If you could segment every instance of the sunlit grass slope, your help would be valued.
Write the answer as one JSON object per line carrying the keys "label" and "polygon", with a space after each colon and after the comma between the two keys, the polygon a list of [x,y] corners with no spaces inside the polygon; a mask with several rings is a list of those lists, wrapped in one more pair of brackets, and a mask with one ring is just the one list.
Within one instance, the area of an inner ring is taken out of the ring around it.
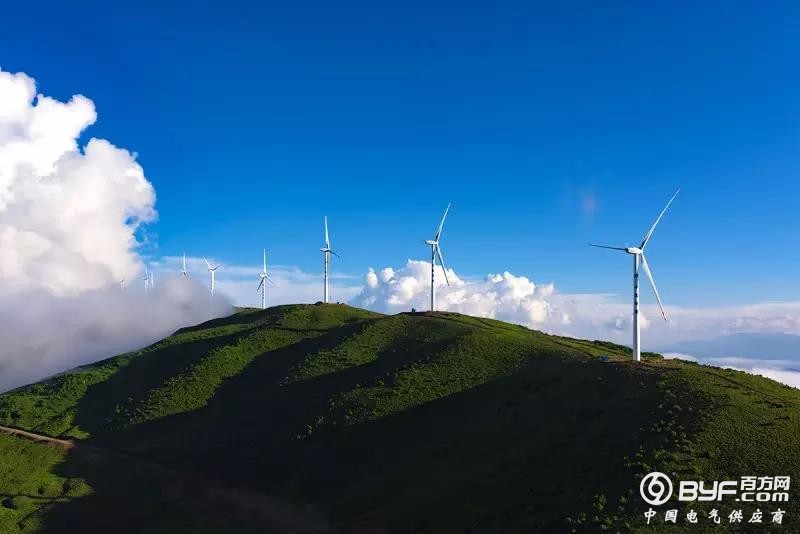
{"label": "sunlit grass slope", "polygon": [[[341,305],[299,305],[252,310],[183,330],[157,344],[0,396],[0,424],[81,439],[95,446],[127,453],[182,471],[195,472],[267,493],[326,514],[335,527],[353,532],[528,532],[665,531],[660,527],[644,527],[641,514],[646,508],[638,495],[639,477],[655,468],[684,478],[713,480],[755,474],[800,476],[800,392],[761,377],[651,356],[639,365],[630,362],[630,350],[613,344],[562,338],[497,321],[446,313],[385,316]],[[24,455],[16,438],[0,442],[0,455],[30,459],[30,474],[5,483],[9,493],[42,484],[64,484],[51,450]],[[0,524],[23,525],[35,519],[44,525],[59,513],[93,513],[89,496],[69,500],[26,503],[26,520],[10,508],[0,508]],[[786,523],[797,525],[800,507],[789,501]],[[88,480],[84,491],[102,492]]]}

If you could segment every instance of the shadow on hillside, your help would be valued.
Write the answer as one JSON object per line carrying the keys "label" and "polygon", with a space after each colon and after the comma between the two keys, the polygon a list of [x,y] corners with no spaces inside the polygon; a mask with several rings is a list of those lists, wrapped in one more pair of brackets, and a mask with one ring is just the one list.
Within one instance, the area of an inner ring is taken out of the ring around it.
{"label": "shadow on hillside", "polygon": [[120,410],[133,408],[154,389],[162,386],[165,382],[199,361],[210,352],[218,348],[235,343],[240,339],[250,333],[253,329],[246,329],[229,334],[171,345],[141,355],[132,359],[129,364],[106,380],[90,386],[77,405],[74,424],[93,435],[100,435],[109,430]]}
{"label": "shadow on hillside", "polygon": [[[262,353],[254,358],[239,375],[223,381],[207,404],[201,408],[150,420],[127,427],[97,433],[90,440],[146,455],[154,460],[176,464],[191,464],[192,451],[228,450],[228,437],[251,428],[260,429],[255,411],[259,413],[263,410],[282,421],[291,422],[294,412],[291,407],[302,407],[309,401],[303,398],[285,402],[285,389],[279,383],[306,355],[337,346],[347,338],[367,327],[370,320],[342,326],[319,335],[298,341],[283,347]],[[87,397],[80,403],[76,420],[90,422],[94,416],[91,411],[97,403],[107,407],[109,400],[100,400],[101,391],[93,398]],[[150,388],[160,386],[165,379],[149,380],[154,385],[142,390],[142,395],[146,395]],[[117,399],[125,398],[111,385],[105,389]],[[288,409],[272,414],[275,405],[285,405]],[[275,426],[274,421],[268,434],[272,436]],[[306,329],[302,332],[319,332],[314,329]],[[299,331],[291,328],[279,327],[283,330]]]}
{"label": "shadow on hillside", "polygon": [[[421,336],[405,344],[395,341],[372,362],[285,384],[283,380],[306,355],[337,347],[343,340],[369,326],[369,320],[336,328],[328,332],[258,356],[236,377],[224,381],[204,408],[165,417],[94,437],[93,441],[121,448],[165,465],[205,472],[212,476],[325,510],[346,532],[564,532],[566,517],[584,512],[593,516],[592,501],[601,494],[607,501],[609,513],[619,513],[620,497],[637,490],[636,472],[625,467],[625,457],[633,458],[640,447],[657,449],[661,439],[643,430],[651,427],[661,397],[656,386],[657,375],[645,367],[537,352],[524,367],[510,375],[380,419],[352,425],[330,419],[329,399],[414,362],[430,360],[463,333],[459,331],[435,343]],[[99,514],[87,531],[104,532],[119,517],[127,524],[147,525],[146,518],[156,517],[175,532],[236,531],[240,520],[244,528],[254,520],[198,483],[159,470],[149,473],[138,464],[127,469],[100,459],[101,465],[85,465],[86,459],[70,453],[60,476],[86,477],[95,494],[54,506],[45,521],[53,532],[94,512]],[[102,405],[111,410],[128,391],[148,391],[149,384],[128,384],[137,374],[130,374],[116,383],[91,390],[80,406],[77,421],[86,426],[99,414],[91,406]],[[568,344],[554,344],[572,353],[581,350]],[[129,503],[120,491],[132,487]],[[441,317],[448,322],[464,323],[454,318]],[[228,526],[218,523],[223,516]]]}
{"label": "shadow on hillside", "polygon": [[[459,332],[439,341],[404,340],[393,343],[391,350],[380,352],[372,362],[346,368],[327,374],[284,384],[283,380],[306,356],[336,347],[349,337],[368,328],[371,320],[337,328],[324,335],[308,339],[259,355],[238,375],[223,382],[205,407],[200,409],[171,415],[98,436],[103,443],[146,456],[154,461],[209,471],[220,477],[247,482],[255,487],[267,490],[279,489],[279,485],[270,485],[267,481],[282,481],[295,471],[297,436],[305,431],[305,425],[327,412],[329,399],[336,394],[413,362],[424,361],[437,354],[463,332]],[[248,462],[243,469],[227,470],[232,457],[260,460],[255,466]]]}
{"label": "shadow on hillside", "polygon": [[220,532],[247,533],[326,534],[333,532],[318,514],[309,509],[298,511],[287,504],[253,491],[236,489],[200,476],[172,471],[139,459],[113,453],[87,453],[78,449],[68,452],[64,461],[55,468],[56,475],[74,480],[83,479],[91,488],[91,493],[79,497],[51,499],[51,504],[37,517],[36,532],[57,534],[76,532],[131,534],[145,532],[169,534],[183,532],[216,534]]}
{"label": "shadow on hillside", "polygon": [[[614,507],[620,495],[638,486],[633,473],[624,467],[623,456],[633,456],[640,445],[647,445],[640,429],[649,427],[658,399],[654,376],[643,373],[635,379],[607,364],[539,356],[534,364],[512,375],[386,418],[331,431],[310,440],[298,465],[306,466],[291,477],[291,485],[302,488],[302,498],[311,502],[328,503],[335,519],[347,525],[356,522],[391,525],[394,532],[434,531],[467,532],[473,529],[489,532],[562,532],[565,518],[583,512],[596,494],[604,494]],[[635,391],[630,387],[642,380],[647,387]],[[408,510],[414,510],[415,523],[408,523]]]}
{"label": "shadow on hillside", "polygon": [[[266,491],[283,493],[297,502],[310,502],[329,511],[340,526],[368,525],[390,532],[438,531],[467,532],[474,528],[487,532],[561,531],[566,517],[585,512],[596,495],[604,494],[613,510],[620,496],[638,486],[634,471],[624,468],[624,456],[633,457],[640,446],[653,447],[643,429],[650,426],[659,398],[655,375],[631,366],[543,356],[515,374],[379,420],[322,431],[302,440],[293,439],[292,430],[318,413],[324,415],[328,396],[409,361],[410,353],[398,351],[370,364],[280,387],[266,385],[286,372],[297,356],[288,349],[256,361],[249,371],[226,384],[206,409],[142,425],[137,431],[166,438],[155,443],[139,440],[156,460],[189,466]],[[303,350],[319,349],[333,339],[308,341]],[[408,517],[419,518],[409,525]]]}

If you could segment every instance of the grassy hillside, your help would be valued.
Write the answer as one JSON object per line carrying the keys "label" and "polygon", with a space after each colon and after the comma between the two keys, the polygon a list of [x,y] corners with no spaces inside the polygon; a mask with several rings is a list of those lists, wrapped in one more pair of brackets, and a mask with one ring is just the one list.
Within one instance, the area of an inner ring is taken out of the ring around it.
{"label": "grassy hillside", "polygon": [[[347,532],[667,532],[662,520],[646,527],[641,514],[648,508],[637,492],[641,476],[655,469],[693,480],[716,480],[748,475],[800,475],[800,392],[761,377],[651,356],[638,365],[630,362],[629,349],[608,343],[559,338],[497,321],[446,313],[385,316],[341,305],[319,305],[250,310],[181,331],[146,349],[114,358],[0,396],[0,424],[73,439],[101,450],[124,454],[129,462],[113,462],[14,438],[0,438],[0,497],[0,532],[30,529],[65,531],[63,518],[93,517],[99,524],[125,516],[118,531],[198,531],[189,521],[212,527],[222,520],[229,531],[274,527],[276,517],[256,518],[241,513],[240,501],[209,507],[206,500],[150,478],[196,476],[256,495],[269,495],[286,505],[282,526],[314,513],[325,516],[334,529]],[[790,499],[782,532],[800,528],[800,507]],[[139,489],[122,498],[127,478],[135,475]],[[137,462],[168,468],[169,472],[131,467]],[[152,513],[152,503],[166,503],[167,514]],[[733,503],[719,505],[726,522]],[[704,503],[691,503],[698,512],[712,509]],[[712,531],[737,530],[723,524]],[[685,532],[685,521],[671,531]]]}

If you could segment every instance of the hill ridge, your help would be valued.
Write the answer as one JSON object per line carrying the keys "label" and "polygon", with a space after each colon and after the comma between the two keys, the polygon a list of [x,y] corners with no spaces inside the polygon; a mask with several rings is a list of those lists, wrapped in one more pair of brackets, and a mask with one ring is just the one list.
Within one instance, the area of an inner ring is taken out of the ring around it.
{"label": "hill ridge", "polygon": [[[365,524],[391,532],[635,531],[642,530],[638,480],[651,469],[706,480],[769,469],[796,475],[800,461],[800,392],[761,377],[651,355],[638,365],[630,361],[630,349],[611,343],[563,338],[495,320],[445,312],[381,315],[345,305],[286,305],[261,311],[244,309],[231,316],[181,330],[151,346],[0,396],[0,422],[137,455],[162,465],[193,471],[313,507],[346,532]],[[86,514],[92,502],[83,497],[70,504],[34,507],[27,516],[46,519],[62,509]],[[130,525],[155,527],[139,516],[130,518]]]}

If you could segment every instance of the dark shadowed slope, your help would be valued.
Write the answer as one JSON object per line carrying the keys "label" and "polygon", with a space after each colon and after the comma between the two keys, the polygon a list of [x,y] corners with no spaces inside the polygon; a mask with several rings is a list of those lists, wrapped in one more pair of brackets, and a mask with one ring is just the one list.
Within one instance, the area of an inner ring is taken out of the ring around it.
{"label": "dark shadowed slope", "polygon": [[[156,345],[0,396],[0,422],[55,436],[69,436],[166,466],[247,487],[323,515],[344,532],[482,532],[659,531],[657,527],[643,528],[644,504],[637,494],[640,476],[655,469],[693,479],[711,480],[752,474],[800,476],[800,391],[748,374],[652,357],[635,366],[622,346],[551,336],[501,322],[446,313],[384,316],[340,305],[281,306],[264,311],[246,311],[179,332]],[[25,512],[0,506],[0,524],[16,525],[35,520],[46,530],[54,529],[56,517],[103,514],[102,495],[115,496],[114,484],[91,481],[75,467],[72,477],[95,489],[91,497],[82,494],[71,499],[32,502]],[[180,531],[193,514],[178,513],[160,523],[157,514],[144,523],[152,531]],[[58,461],[32,460],[46,476],[61,476]],[[800,509],[789,501],[786,524],[797,521]],[[230,512],[225,505],[202,512],[223,518]],[[17,450],[7,445],[0,453],[15,458]],[[22,477],[6,485],[11,488],[29,483]],[[139,517],[127,522],[134,530]],[[168,509],[182,510],[172,501]]]}

